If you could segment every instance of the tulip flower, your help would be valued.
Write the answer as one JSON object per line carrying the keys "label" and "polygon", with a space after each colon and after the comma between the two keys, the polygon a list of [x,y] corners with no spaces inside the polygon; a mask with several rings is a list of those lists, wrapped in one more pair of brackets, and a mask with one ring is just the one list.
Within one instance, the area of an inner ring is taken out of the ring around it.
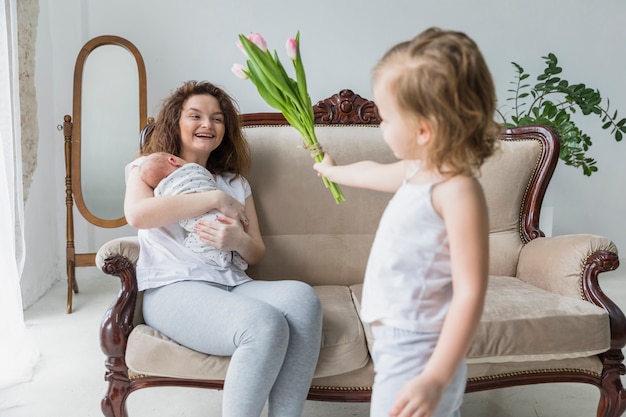
{"label": "tulip flower", "polygon": [[237,46],[247,58],[247,53],[244,48],[242,42],[238,40],[236,43]]}
{"label": "tulip flower", "polygon": [[267,51],[267,46],[266,42],[262,36],[258,33],[254,32],[250,34],[247,38],[264,52]]}
{"label": "tulip flower", "polygon": [[243,80],[245,80],[249,78],[247,69],[242,65],[237,63],[232,65],[231,71],[239,78]]}
{"label": "tulip flower", "polygon": [[[324,154],[317,140],[314,127],[314,115],[310,97],[308,93],[305,73],[299,48],[299,31],[295,38],[288,39],[286,43],[287,54],[293,64],[296,76],[296,81],[289,77],[275,51],[273,55],[268,51],[266,42],[260,34],[254,33],[247,36],[240,34],[237,46],[243,51],[247,58],[247,69],[238,64],[233,65],[232,71],[240,78],[251,80],[264,100],[271,106],[281,111],[287,122],[297,130],[302,136],[305,148],[309,151],[316,162],[321,162]],[[322,176],[324,183],[330,190],[337,203],[344,201],[345,197],[337,185]]]}
{"label": "tulip flower", "polygon": [[294,62],[297,58],[297,48],[298,46],[296,40],[293,38],[289,38],[286,42],[286,48],[287,56]]}

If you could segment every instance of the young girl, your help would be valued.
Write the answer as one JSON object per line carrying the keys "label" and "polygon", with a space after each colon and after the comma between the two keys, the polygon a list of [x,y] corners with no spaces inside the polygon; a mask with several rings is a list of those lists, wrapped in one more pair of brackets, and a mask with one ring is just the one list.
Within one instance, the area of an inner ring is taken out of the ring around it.
{"label": "young girl", "polygon": [[364,283],[361,315],[364,322],[371,323],[375,340],[372,354],[376,372],[370,412],[371,417],[459,416],[466,380],[465,356],[482,313],[488,274],[488,213],[482,189],[475,177],[483,161],[495,151],[499,129],[493,119],[495,108],[495,89],[487,66],[476,44],[464,34],[432,28],[408,42],[400,43],[388,51],[373,71],[374,96],[382,119],[381,128],[385,141],[400,161],[390,164],[365,161],[339,167],[328,154],[314,169],[332,181],[345,185],[395,193],[381,219],[368,262]]}

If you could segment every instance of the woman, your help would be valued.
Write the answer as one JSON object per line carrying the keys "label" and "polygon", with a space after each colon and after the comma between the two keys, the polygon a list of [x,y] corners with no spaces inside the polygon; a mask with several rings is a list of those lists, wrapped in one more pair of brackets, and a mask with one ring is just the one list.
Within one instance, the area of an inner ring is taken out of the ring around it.
{"label": "woman", "polygon": [[[214,209],[223,214],[214,222],[200,221],[194,231],[203,242],[224,251],[237,251],[248,264],[259,263],[265,251],[249,184],[243,176],[251,157],[241,130],[237,108],[227,93],[210,83],[190,81],[185,83],[164,101],[151,137],[143,150],[144,155],[128,165],[126,172],[125,216],[130,225],[137,228],[141,251],[137,266],[138,288],[144,291],[143,314],[146,323],[184,346],[208,354],[232,357],[224,384],[223,417],[259,416],[267,400],[269,416],[300,416],[318,358],[321,335],[321,306],[313,289],[305,283],[294,281],[254,281],[234,264],[224,267],[208,266],[199,255],[184,246],[185,231],[179,224],[180,220],[197,216]],[[218,189],[198,193],[155,197],[152,188],[142,181],[138,169],[146,155],[155,152],[167,152],[205,167],[214,175]]]}

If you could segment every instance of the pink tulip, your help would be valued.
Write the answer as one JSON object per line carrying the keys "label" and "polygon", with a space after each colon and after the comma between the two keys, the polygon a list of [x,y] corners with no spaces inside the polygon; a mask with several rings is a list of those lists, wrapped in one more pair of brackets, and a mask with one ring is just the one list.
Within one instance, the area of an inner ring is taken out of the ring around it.
{"label": "pink tulip", "polygon": [[298,46],[295,39],[291,38],[286,41],[286,52],[288,57],[292,60],[296,60],[297,58],[297,46]]}
{"label": "pink tulip", "polygon": [[236,41],[236,45],[247,58],[248,56],[248,55],[244,47],[240,40]]}
{"label": "pink tulip", "polygon": [[267,46],[266,42],[262,36],[258,33],[254,32],[247,36],[247,37],[250,41],[260,48],[263,52],[267,51]]}
{"label": "pink tulip", "polygon": [[239,78],[243,80],[245,80],[249,78],[248,74],[247,69],[240,64],[237,63],[232,66],[231,71]]}

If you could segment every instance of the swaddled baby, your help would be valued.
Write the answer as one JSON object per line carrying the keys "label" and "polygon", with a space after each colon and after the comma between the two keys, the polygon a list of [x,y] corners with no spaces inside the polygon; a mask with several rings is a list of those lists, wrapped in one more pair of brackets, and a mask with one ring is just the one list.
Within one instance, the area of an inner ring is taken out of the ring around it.
{"label": "swaddled baby", "polygon": [[[217,186],[212,174],[204,167],[195,163],[188,163],[181,158],[165,152],[155,152],[145,157],[140,166],[141,176],[144,182],[154,188],[154,196],[175,195],[215,190]],[[208,264],[224,267],[232,264],[243,270],[247,269],[248,264],[237,251],[224,251],[204,243],[194,232],[194,226],[198,220],[206,220],[215,221],[219,211],[212,210],[207,213],[191,218],[182,220],[178,223],[188,232],[183,244],[192,251],[203,255]]]}

